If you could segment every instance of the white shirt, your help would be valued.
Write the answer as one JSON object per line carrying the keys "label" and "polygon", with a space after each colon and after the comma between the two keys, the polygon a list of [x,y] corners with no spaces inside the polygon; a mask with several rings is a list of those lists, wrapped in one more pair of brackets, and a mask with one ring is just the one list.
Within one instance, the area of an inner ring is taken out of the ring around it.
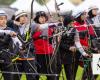
{"label": "white shirt", "polygon": [[29,29],[29,25],[23,25],[19,27],[20,33],[21,35],[26,34],[26,33]]}
{"label": "white shirt", "polygon": [[92,18],[93,22],[95,25],[95,27],[100,27],[100,15],[95,16],[97,17]]}

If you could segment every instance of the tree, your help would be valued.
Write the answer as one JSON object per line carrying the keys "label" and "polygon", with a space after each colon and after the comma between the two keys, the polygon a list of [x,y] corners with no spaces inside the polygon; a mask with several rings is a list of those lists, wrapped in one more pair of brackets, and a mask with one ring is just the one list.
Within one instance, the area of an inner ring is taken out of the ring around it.
{"label": "tree", "polygon": [[0,5],[9,5],[15,1],[17,0],[0,0]]}
{"label": "tree", "polygon": [[36,0],[38,4],[43,5],[47,4],[50,0]]}

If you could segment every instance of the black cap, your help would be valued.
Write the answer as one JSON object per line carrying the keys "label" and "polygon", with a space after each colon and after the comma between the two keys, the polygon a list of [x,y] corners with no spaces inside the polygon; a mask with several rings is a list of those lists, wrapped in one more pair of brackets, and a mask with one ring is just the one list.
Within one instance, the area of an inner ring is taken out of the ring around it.
{"label": "black cap", "polygon": [[38,11],[40,12],[37,12],[35,17],[34,20],[37,24],[38,23],[40,22],[38,21],[40,16],[44,16],[46,19],[47,22],[48,18],[47,14],[43,11]]}
{"label": "black cap", "polygon": [[72,15],[67,15],[64,19],[63,23],[65,27],[70,23],[73,21],[74,21],[74,19]]}
{"label": "black cap", "polygon": [[36,13],[36,16],[46,16],[46,13],[44,11],[40,11]]}

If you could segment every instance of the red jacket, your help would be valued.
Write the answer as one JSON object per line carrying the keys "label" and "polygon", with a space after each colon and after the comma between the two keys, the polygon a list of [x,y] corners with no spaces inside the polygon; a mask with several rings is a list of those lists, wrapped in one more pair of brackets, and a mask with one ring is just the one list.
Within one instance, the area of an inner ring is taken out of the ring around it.
{"label": "red jacket", "polygon": [[[33,37],[34,41],[33,42],[35,50],[35,53],[38,54],[52,54],[53,53],[53,49],[52,44],[49,43],[49,40],[45,39],[39,38],[42,33],[41,31],[38,31],[34,33],[32,37]],[[48,34],[50,35],[48,35],[49,37],[52,33],[52,29],[49,29]]]}
{"label": "red jacket", "polygon": [[[84,24],[80,24],[80,23],[75,21],[73,24],[74,27],[80,32],[85,32],[83,31],[89,30],[89,35],[95,36],[95,34],[92,26],[87,27],[89,26],[85,26],[87,25],[85,21]],[[84,46],[88,47],[89,45],[88,41],[89,41],[88,33],[84,38],[80,38],[80,43]],[[82,26],[81,27],[81,25],[82,25]],[[90,29],[88,29],[88,28],[89,28]],[[81,33],[79,33],[79,34],[80,34]]]}

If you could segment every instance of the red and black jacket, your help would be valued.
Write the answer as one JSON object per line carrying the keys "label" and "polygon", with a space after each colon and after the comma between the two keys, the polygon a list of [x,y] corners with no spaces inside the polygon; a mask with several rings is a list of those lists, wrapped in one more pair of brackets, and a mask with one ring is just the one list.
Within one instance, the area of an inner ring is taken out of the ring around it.
{"label": "red and black jacket", "polygon": [[[95,33],[94,32],[93,26],[87,26],[87,23],[84,21],[84,23],[83,24],[80,24],[79,22],[76,21],[73,23],[73,25],[78,31],[79,32],[80,42],[82,44],[82,46],[86,46],[86,47],[89,47],[89,38],[92,39],[95,37]],[[90,36],[90,37],[89,37]]]}
{"label": "red and black jacket", "polygon": [[50,45],[49,38],[52,34],[53,32],[52,28],[48,28],[48,32],[47,30],[48,34],[47,32],[48,36],[46,36],[48,38],[44,38],[46,37],[44,36],[42,36],[42,32],[44,31],[38,31],[34,32],[32,36],[33,40],[34,47],[36,55],[37,54],[52,54],[53,52],[53,48],[51,43]]}

